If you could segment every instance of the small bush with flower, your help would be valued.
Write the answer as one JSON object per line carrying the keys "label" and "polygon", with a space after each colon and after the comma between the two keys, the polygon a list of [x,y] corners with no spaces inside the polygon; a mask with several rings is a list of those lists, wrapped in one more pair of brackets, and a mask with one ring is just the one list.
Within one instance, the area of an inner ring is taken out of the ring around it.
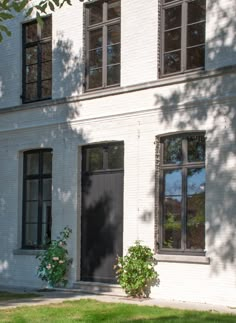
{"label": "small bush with flower", "polygon": [[69,227],[65,227],[56,240],[52,240],[39,255],[36,256],[40,263],[37,269],[37,273],[38,277],[47,282],[49,286],[55,287],[61,285],[65,286],[67,283],[66,275],[68,271],[69,266],[72,262],[72,258],[69,258],[68,254],[68,250],[66,248],[68,239],[72,231]]}
{"label": "small bush with flower", "polygon": [[123,288],[128,296],[137,297],[149,297],[151,286],[157,285],[159,282],[157,273],[154,268],[156,263],[153,253],[149,247],[141,245],[140,241],[136,241],[134,245],[129,248],[126,256],[117,258],[117,264],[113,267],[116,271],[117,279],[122,288]]}

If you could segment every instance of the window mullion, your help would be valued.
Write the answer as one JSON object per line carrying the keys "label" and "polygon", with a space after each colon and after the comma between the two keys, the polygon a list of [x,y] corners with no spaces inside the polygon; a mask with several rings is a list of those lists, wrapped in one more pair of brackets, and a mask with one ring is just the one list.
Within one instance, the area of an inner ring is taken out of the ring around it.
{"label": "window mullion", "polygon": [[186,70],[187,52],[186,51],[187,43],[186,45],[187,39],[187,2],[184,1],[182,5],[182,12],[181,37],[181,70],[184,71]]}
{"label": "window mullion", "polygon": [[187,206],[187,168],[185,167],[183,167],[182,172],[182,205],[181,222],[182,226],[181,235],[181,249],[184,250],[186,249],[186,230],[187,222],[186,218]]}
{"label": "window mullion", "polygon": [[[187,167],[183,167],[182,174],[182,241],[182,249],[186,250],[186,237],[187,229],[186,231],[187,225]],[[185,137],[182,141],[182,148],[183,160],[183,164],[186,165],[188,160],[188,143],[186,138]]]}
{"label": "window mullion", "polygon": [[103,81],[103,87],[106,87],[107,83],[107,27],[105,24],[103,27],[103,71],[102,75]]}
{"label": "window mullion", "polygon": [[38,201],[38,245],[39,247],[42,243],[42,209],[43,191],[43,154],[44,153],[40,152],[39,157],[39,184],[38,199],[39,203]]}
{"label": "window mullion", "polygon": [[41,45],[40,40],[37,45],[37,95],[39,100],[41,97],[41,69],[42,71],[41,66]]}

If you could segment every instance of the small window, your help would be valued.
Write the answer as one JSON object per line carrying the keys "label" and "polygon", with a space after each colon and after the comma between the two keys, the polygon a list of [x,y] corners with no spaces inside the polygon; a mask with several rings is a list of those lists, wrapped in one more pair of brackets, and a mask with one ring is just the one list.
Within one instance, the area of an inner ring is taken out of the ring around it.
{"label": "small window", "polygon": [[23,186],[23,222],[22,245],[23,248],[40,248],[51,239],[51,211],[52,189],[52,150],[48,149],[44,149],[40,150],[35,150],[24,152],[24,163]]}
{"label": "small window", "polygon": [[89,147],[84,148],[84,149],[86,153],[86,167],[84,164],[84,169],[86,169],[86,172],[90,172],[91,173],[95,172],[113,171],[122,170],[124,167],[124,147],[123,143],[117,142],[119,143],[112,143],[97,145]]}
{"label": "small window", "polygon": [[46,99],[51,98],[52,86],[52,21],[51,16],[43,17],[43,26],[39,25],[36,20],[29,23],[25,23],[23,26],[23,94],[22,98],[24,103]]}
{"label": "small window", "polygon": [[86,90],[97,89],[113,86],[118,86],[120,83],[120,0],[109,0],[107,1],[99,1],[86,5],[86,33],[87,37],[86,56],[87,63],[86,82]]}
{"label": "small window", "polygon": [[167,75],[200,69],[204,68],[205,44],[205,27],[206,5],[206,0],[162,0],[161,19],[161,75]]}
{"label": "small window", "polygon": [[160,251],[182,253],[203,253],[205,248],[205,138],[203,134],[187,134],[185,135],[169,136],[161,138],[160,145],[160,156],[159,185],[160,197],[159,201],[160,219]]}

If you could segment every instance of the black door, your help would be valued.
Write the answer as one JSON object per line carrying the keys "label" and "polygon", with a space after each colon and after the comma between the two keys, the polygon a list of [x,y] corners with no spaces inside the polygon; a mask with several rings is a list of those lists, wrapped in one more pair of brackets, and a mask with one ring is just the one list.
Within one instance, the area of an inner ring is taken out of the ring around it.
{"label": "black door", "polygon": [[123,168],[124,152],[124,147],[123,143],[108,144],[84,147],[82,153],[82,229],[81,276],[81,280],[111,283],[116,283],[114,268],[117,255],[121,256],[123,247],[123,178],[124,172]]}

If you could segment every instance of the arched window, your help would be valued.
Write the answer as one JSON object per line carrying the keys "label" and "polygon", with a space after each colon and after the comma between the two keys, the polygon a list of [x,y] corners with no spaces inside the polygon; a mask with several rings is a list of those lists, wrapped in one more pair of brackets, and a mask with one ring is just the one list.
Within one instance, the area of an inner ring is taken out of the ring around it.
{"label": "arched window", "polygon": [[32,150],[24,153],[23,168],[23,214],[22,247],[25,248],[41,248],[45,243],[51,239],[51,207],[52,185],[52,149],[40,149],[38,150]]}
{"label": "arched window", "polygon": [[159,244],[160,252],[191,253],[203,253],[205,248],[205,138],[203,133],[188,133],[170,136],[160,137],[159,144],[160,155],[158,174],[159,180]]}

